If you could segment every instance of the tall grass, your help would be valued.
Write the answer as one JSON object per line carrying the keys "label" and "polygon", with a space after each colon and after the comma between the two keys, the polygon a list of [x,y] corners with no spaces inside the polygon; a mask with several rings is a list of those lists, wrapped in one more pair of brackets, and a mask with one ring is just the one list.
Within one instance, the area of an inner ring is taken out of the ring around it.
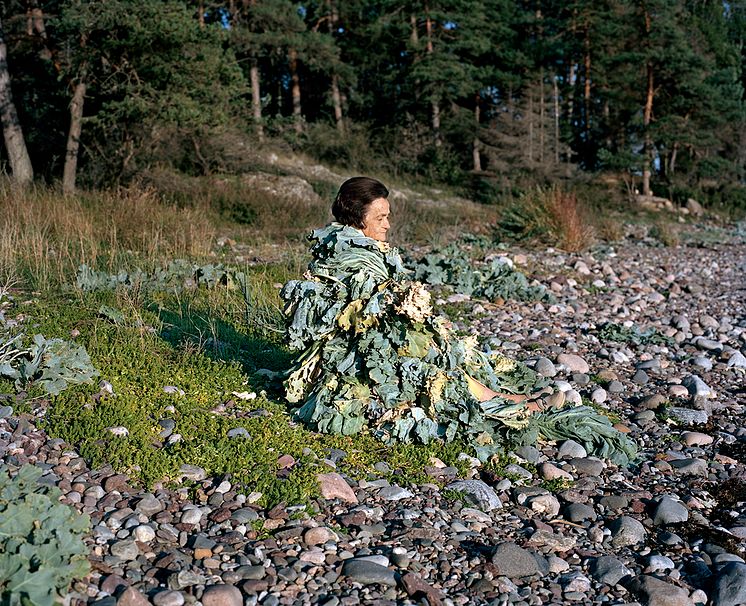
{"label": "tall grass", "polygon": [[[327,190],[300,196],[286,185],[274,192],[258,187],[242,176],[214,176],[198,178],[170,173],[156,173],[137,185],[121,190],[80,192],[74,196],[64,196],[54,189],[39,186],[23,191],[15,190],[8,181],[0,181],[0,286],[12,284],[28,289],[51,290],[74,281],[76,269],[82,263],[111,273],[136,267],[148,271],[168,260],[183,258],[198,261],[208,257],[235,264],[258,261],[280,261],[302,273],[307,245],[303,236],[332,220]],[[413,244],[440,245],[465,232],[487,233],[495,223],[497,209],[454,198],[443,200],[408,199],[392,196],[392,243],[406,248]],[[300,192],[307,192],[309,186],[300,182]]]}
{"label": "tall grass", "polygon": [[0,282],[15,281],[24,286],[40,290],[55,288],[70,281],[80,263],[112,271],[133,262],[148,267],[165,258],[185,257],[198,258],[208,254],[214,242],[215,230],[208,209],[197,207],[182,208],[164,203],[150,190],[132,189],[114,192],[82,193],[76,197],[66,197],[42,186],[21,192],[4,182],[0,182]]}

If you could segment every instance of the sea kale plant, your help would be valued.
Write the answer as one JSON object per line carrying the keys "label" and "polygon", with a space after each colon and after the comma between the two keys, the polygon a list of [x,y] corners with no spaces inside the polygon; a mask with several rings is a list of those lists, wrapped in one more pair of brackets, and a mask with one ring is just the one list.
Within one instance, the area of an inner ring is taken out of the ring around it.
{"label": "sea kale plant", "polygon": [[24,464],[12,478],[7,467],[0,467],[0,603],[4,606],[51,606],[67,589],[73,579],[85,576],[89,570],[87,556],[88,550],[82,539],[91,524],[88,516],[79,514],[71,507],[59,502],[60,492],[57,488],[40,484],[41,468]]}
{"label": "sea kale plant", "polygon": [[462,247],[458,244],[452,244],[439,251],[434,251],[424,256],[414,265],[415,279],[436,286],[442,285],[452,288],[456,293],[479,297],[494,301],[500,299],[526,301],[534,300],[545,301],[551,300],[551,294],[543,285],[532,285],[524,274],[514,269],[510,260],[505,257],[498,257],[476,264],[469,260],[463,253]]}
{"label": "sea kale plant", "polygon": [[183,289],[204,286],[211,289],[221,284],[232,284],[246,279],[243,273],[230,271],[221,264],[198,265],[183,259],[176,259],[150,273],[137,269],[130,271],[122,270],[116,273],[108,273],[104,271],[96,270],[85,264],[78,266],[76,278],[76,284],[79,289],[85,292],[90,292],[112,290],[119,288],[127,289],[136,287],[151,291],[179,291]]}
{"label": "sea kale plant", "polygon": [[38,386],[51,395],[57,395],[71,384],[90,383],[98,373],[94,368],[84,347],[62,339],[47,339],[41,334],[34,335],[31,343],[25,344],[22,333],[16,333],[4,322],[0,327],[0,377],[13,381],[17,391],[27,389],[32,385]]}

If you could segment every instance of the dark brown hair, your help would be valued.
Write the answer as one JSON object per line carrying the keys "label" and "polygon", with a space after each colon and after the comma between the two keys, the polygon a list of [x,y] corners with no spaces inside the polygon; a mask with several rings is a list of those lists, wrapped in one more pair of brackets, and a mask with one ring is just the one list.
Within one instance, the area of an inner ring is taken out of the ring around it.
{"label": "dark brown hair", "polygon": [[338,222],[347,225],[361,229],[365,227],[363,220],[369,205],[376,199],[388,197],[389,191],[380,181],[367,177],[354,177],[345,181],[341,186],[332,206],[332,213]]}

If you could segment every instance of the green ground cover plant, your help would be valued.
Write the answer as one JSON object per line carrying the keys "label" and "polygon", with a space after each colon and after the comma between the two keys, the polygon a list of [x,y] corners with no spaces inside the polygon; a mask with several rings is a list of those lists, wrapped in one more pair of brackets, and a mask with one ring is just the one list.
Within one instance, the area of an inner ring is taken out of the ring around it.
{"label": "green ground cover plant", "polygon": [[606,323],[598,328],[596,334],[600,341],[611,341],[623,343],[648,344],[669,345],[674,342],[671,338],[661,334],[654,329],[644,331],[636,326],[632,326],[628,327],[620,324],[612,323]]}

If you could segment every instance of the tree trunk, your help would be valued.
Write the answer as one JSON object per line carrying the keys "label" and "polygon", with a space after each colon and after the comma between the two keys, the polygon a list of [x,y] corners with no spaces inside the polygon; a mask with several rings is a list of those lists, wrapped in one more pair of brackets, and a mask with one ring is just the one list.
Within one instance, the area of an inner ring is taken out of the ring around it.
{"label": "tree trunk", "polygon": [[[331,86],[332,88],[332,100],[336,126],[340,134],[345,134],[345,126],[343,117],[342,102],[339,85],[339,77],[335,72],[332,76]],[[332,0],[328,0],[327,5],[329,13],[329,33],[333,38],[338,22],[338,13],[335,5]]]}
{"label": "tree trunk", "polygon": [[27,33],[29,36],[34,35],[34,32],[46,41],[47,36],[42,9],[38,5],[37,0],[27,0]]}
{"label": "tree trunk", "polygon": [[198,21],[200,28],[205,28],[205,9],[203,0],[199,0],[198,5]]}
{"label": "tree trunk", "polygon": [[[567,94],[566,111],[568,122],[573,125],[575,117],[575,98],[576,76],[576,68],[577,62],[575,56],[568,56],[567,61],[569,65],[569,70],[567,73],[567,79],[566,83],[567,89]],[[572,39],[575,39],[577,34],[577,11],[573,11],[570,28]],[[568,164],[570,160],[568,151]]]}
{"label": "tree trunk", "polygon": [[642,191],[643,195],[648,196],[652,194],[650,186],[653,148],[650,133],[650,125],[652,116],[654,93],[654,74],[652,62],[648,61],[647,66],[647,88],[646,99],[643,118],[644,136],[644,162],[642,172]]}
{"label": "tree trunk", "polygon": [[472,153],[473,157],[473,170],[476,172],[481,172],[482,170],[480,151],[479,129],[480,127],[480,95],[477,93],[475,101],[475,110],[474,114],[475,118],[475,133],[473,141]]}
{"label": "tree trunk", "polygon": [[[654,94],[654,67],[651,59],[648,59],[646,65],[647,84],[643,118],[644,140],[644,158],[642,172],[642,191],[643,195],[648,196],[652,194],[650,186],[652,159],[652,143],[650,133],[650,125],[652,117]],[[651,15],[646,9],[644,14],[645,28],[645,32],[649,38],[652,27]]]}
{"label": "tree trunk", "polygon": [[539,160],[542,165],[545,159],[545,101],[544,78],[544,71],[542,67],[540,71],[539,93],[540,97],[539,102],[540,102],[539,117]]}
{"label": "tree trunk", "polygon": [[529,124],[528,123],[529,130],[528,153],[528,157],[529,165],[533,160],[533,151],[534,129],[534,117],[533,96],[533,92],[529,90],[529,105],[528,116]]}
{"label": "tree trunk", "polygon": [[27,14],[27,35],[32,36],[36,35],[43,41],[43,47],[39,53],[42,59],[48,60],[52,59],[53,54],[48,45],[48,38],[45,25],[43,11],[39,6],[37,0],[26,0]]}
{"label": "tree trunk", "polygon": [[1,21],[0,23],[0,115],[5,143],[14,182],[22,185],[30,184],[33,179],[33,171],[18,117],[12,98],[10,79],[7,61],[7,50]]}
{"label": "tree trunk", "polygon": [[253,59],[250,69],[250,77],[252,96],[252,106],[253,118],[258,138],[260,142],[264,142],[264,136],[262,120],[261,95],[260,92],[260,78],[258,64],[255,58]]}
{"label": "tree trunk", "polygon": [[417,18],[415,14],[410,14],[411,34],[411,39],[412,43],[416,45],[419,41],[417,25]]}
{"label": "tree trunk", "polygon": [[585,46],[584,63],[584,120],[585,144],[588,145],[590,141],[591,119],[591,58],[590,45],[589,26],[587,24],[585,30],[584,48]]}
{"label": "tree trunk", "polygon": [[297,69],[297,53],[296,49],[292,48],[289,51],[290,67],[292,86],[292,97],[294,121],[294,127],[297,134],[302,134],[303,130],[303,122],[301,102],[301,91],[299,77]]}
{"label": "tree trunk", "polygon": [[675,169],[679,147],[679,142],[674,142],[669,161],[668,166],[669,177],[672,177],[675,171]]}
{"label": "tree trunk", "polygon": [[332,77],[332,96],[333,106],[337,130],[342,134],[345,134],[345,129],[343,117],[341,96],[338,83],[339,79],[335,73]]}
{"label": "tree trunk", "polygon": [[82,126],[83,109],[87,86],[85,81],[86,75],[83,70],[79,81],[75,86],[70,108],[70,124],[66,148],[65,161],[63,171],[63,184],[62,182],[63,193],[70,194],[74,192],[76,187],[76,178],[79,153],[79,145]]}
{"label": "tree trunk", "polygon": [[[431,101],[432,113],[432,127],[435,146],[437,147],[441,146],[442,142],[440,130],[441,123],[440,120],[440,107],[438,98],[434,97]],[[432,21],[429,15],[429,9],[425,8],[428,12],[426,19],[427,54],[430,55],[433,53],[432,28]]]}
{"label": "tree trunk", "polygon": [[553,77],[553,92],[554,114],[554,163],[559,166],[560,160],[560,150],[559,109],[559,95],[557,79],[556,73]]}

